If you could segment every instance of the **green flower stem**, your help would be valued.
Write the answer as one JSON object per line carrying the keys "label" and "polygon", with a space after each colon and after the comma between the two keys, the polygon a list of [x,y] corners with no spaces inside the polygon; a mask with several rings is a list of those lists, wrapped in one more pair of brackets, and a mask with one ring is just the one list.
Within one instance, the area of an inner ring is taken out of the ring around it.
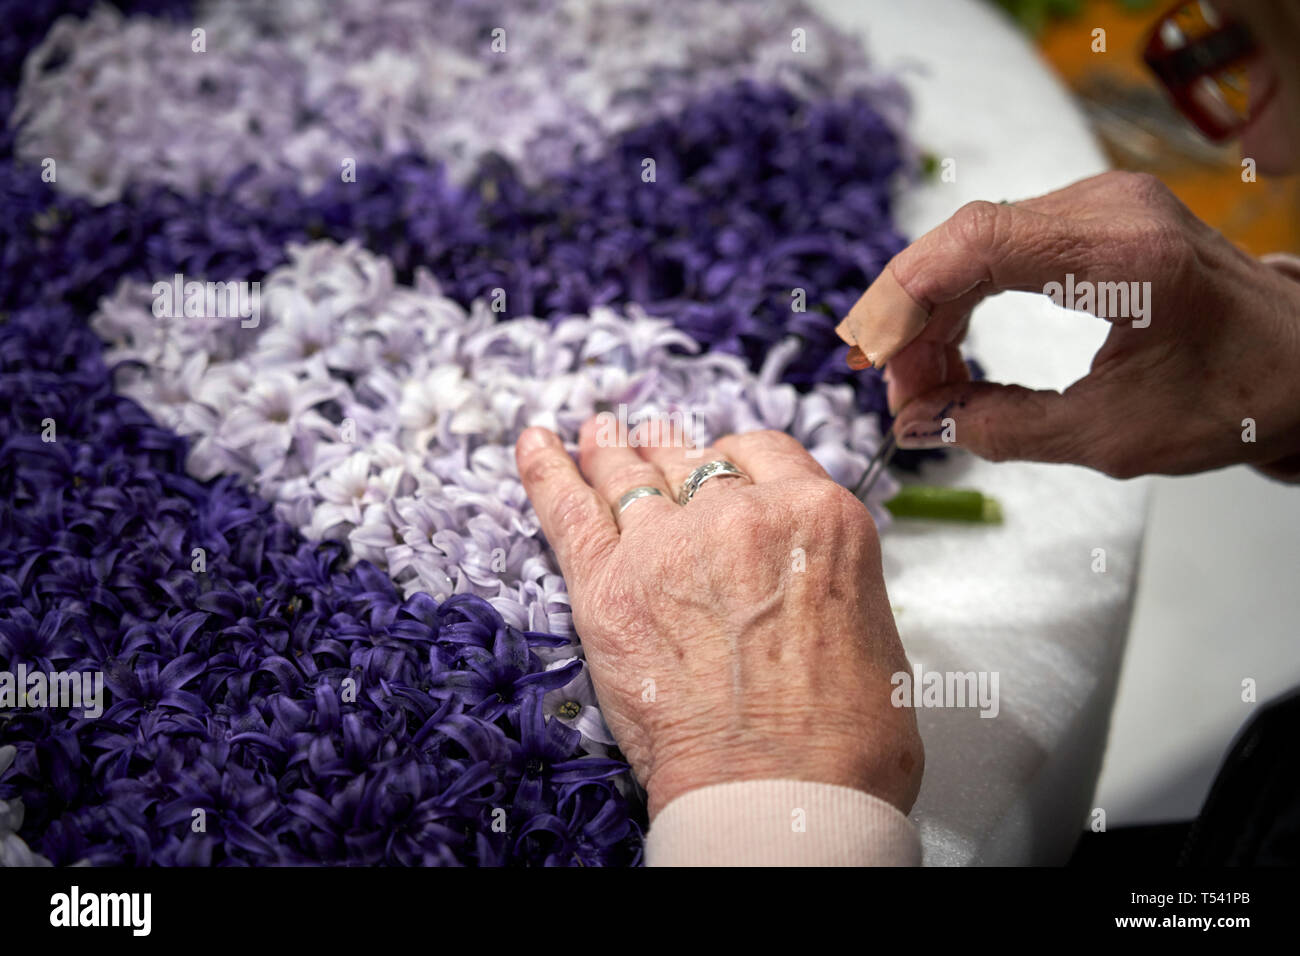
{"label": "green flower stem", "polygon": [[1001,523],[1003,518],[1000,504],[997,500],[978,491],[916,484],[903,485],[895,496],[885,503],[885,507],[897,518],[914,518],[985,523]]}

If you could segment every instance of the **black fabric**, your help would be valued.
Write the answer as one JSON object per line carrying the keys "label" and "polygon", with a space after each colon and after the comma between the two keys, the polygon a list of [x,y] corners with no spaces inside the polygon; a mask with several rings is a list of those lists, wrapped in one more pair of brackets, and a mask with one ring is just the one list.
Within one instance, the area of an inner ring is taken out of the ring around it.
{"label": "black fabric", "polygon": [[1211,867],[1220,866],[1300,866],[1300,689],[1264,706],[1238,735],[1216,777],[1199,817],[1194,821],[1134,827],[1120,827],[1101,833],[1085,832],[1070,862],[1070,866],[1111,868],[1134,865]]}
{"label": "black fabric", "polygon": [[1073,867],[1098,868],[1122,868],[1132,866],[1172,866],[1177,863],[1192,826],[1192,820],[1166,824],[1118,827],[1102,832],[1085,831],[1069,863]]}
{"label": "black fabric", "polygon": [[1300,689],[1265,706],[1238,737],[1213,784],[1201,813],[1194,824],[1178,863],[1189,866],[1294,866],[1300,863]]}

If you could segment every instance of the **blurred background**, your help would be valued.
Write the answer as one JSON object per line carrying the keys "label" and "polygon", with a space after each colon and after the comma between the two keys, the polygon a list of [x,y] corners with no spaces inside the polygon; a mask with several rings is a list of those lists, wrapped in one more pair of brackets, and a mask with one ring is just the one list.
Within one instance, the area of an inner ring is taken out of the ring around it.
{"label": "blurred background", "polygon": [[[1079,98],[1115,168],[1146,171],[1158,175],[1196,214],[1256,256],[1275,251],[1300,252],[1300,176],[1259,178],[1254,189],[1242,190],[1240,156],[1235,142],[1217,146],[1206,141],[1170,106],[1159,83],[1143,63],[1140,55],[1155,20],[1173,3],[1165,0],[990,0],[1010,14],[1036,41],[1042,53]],[[1092,51],[1092,30],[1105,28],[1107,49],[1102,55]]]}
{"label": "blurred background", "polygon": [[[1106,809],[1109,825],[1172,821],[1196,815],[1233,736],[1258,706],[1239,699],[1242,680],[1255,679],[1261,704],[1300,683],[1300,600],[1296,583],[1300,565],[1300,490],[1271,482],[1245,468],[1188,478],[1156,478],[1133,622],[1095,805]],[[1200,217],[1254,255],[1278,251],[1300,253],[1300,177],[1260,177],[1251,189],[1242,188],[1240,155],[1234,142],[1219,148],[1202,140],[1168,103],[1140,56],[1152,24],[1170,3],[1142,0],[994,0],[1034,38],[1041,52],[1078,97],[1115,167],[1156,173]],[[1093,29],[1106,29],[1107,53],[1092,52]]]}

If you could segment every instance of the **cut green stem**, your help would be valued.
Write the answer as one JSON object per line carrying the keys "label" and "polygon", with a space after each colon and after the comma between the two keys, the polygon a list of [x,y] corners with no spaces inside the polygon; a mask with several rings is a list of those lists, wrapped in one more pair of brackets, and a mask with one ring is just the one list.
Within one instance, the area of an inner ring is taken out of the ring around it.
{"label": "cut green stem", "polygon": [[975,490],[913,484],[903,486],[895,496],[885,503],[885,507],[897,518],[913,518],[984,523],[1001,523],[1003,519],[1000,503],[995,499]]}

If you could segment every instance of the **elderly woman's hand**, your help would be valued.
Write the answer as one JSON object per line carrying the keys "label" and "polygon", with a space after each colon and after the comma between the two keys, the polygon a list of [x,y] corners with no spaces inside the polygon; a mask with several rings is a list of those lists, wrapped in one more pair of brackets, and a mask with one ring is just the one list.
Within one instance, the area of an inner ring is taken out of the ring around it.
{"label": "elderly woman's hand", "polygon": [[[678,795],[709,784],[756,779],[793,779],[855,787],[909,811],[920,785],[924,754],[912,710],[891,705],[891,675],[909,669],[886,596],[876,529],[866,508],[828,475],[792,437],[772,431],[725,437],[707,449],[601,446],[594,420],[583,429],[580,444],[581,473],[554,434],[542,428],[528,428],[517,441],[518,468],[547,538],[557,554],[605,720],[647,792],[652,816]],[[750,477],[713,477],[684,508],[675,501],[683,481],[697,465],[727,458]],[[637,498],[616,518],[620,496],[637,487],[655,487],[662,495]]]}
{"label": "elderly woman's hand", "polygon": [[[991,460],[1017,459],[1084,464],[1119,478],[1146,473],[1182,474],[1246,462],[1282,478],[1300,473],[1300,283],[1242,252],[1190,213],[1157,179],[1139,174],[1109,173],[1015,205],[972,203],[893,258],[839,328],[851,345],[850,364],[886,366],[891,406],[900,410],[894,429],[902,447],[938,447],[947,440]],[[1087,376],[1060,393],[985,382],[972,383],[958,352],[973,307],[985,297],[1006,290],[1044,292],[1050,288],[1069,307],[1109,313],[1110,331]],[[1138,283],[1139,302],[1120,293],[1133,291],[1129,283]]]}

